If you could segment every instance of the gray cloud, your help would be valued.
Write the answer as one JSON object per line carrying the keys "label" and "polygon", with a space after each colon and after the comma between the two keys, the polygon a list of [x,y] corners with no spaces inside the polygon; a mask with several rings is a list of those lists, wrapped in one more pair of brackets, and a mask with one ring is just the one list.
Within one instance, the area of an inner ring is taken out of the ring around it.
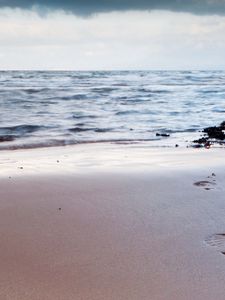
{"label": "gray cloud", "polygon": [[0,7],[21,8],[25,9],[29,9],[33,7],[33,6],[38,7],[41,9],[60,9],[77,14],[89,14],[101,12],[105,12],[117,10],[117,11],[132,10],[144,10],[161,9],[174,11],[189,12],[197,14],[225,14],[225,0],[116,0],[112,1],[108,0],[44,0],[0,0]]}

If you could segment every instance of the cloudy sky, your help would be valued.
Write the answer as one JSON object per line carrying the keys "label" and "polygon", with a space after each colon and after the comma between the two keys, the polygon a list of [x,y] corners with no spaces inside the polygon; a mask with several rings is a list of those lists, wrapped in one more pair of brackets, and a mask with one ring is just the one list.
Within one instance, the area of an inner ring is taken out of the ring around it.
{"label": "cloudy sky", "polygon": [[0,69],[63,69],[67,70],[146,69],[225,69],[225,0],[147,0],[82,0],[67,0],[61,1],[39,0],[35,1],[29,0],[0,0]]}

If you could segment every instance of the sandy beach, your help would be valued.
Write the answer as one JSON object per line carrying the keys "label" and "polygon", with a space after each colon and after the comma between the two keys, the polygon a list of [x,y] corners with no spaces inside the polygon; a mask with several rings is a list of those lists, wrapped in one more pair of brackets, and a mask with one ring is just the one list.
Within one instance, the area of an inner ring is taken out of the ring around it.
{"label": "sandy beach", "polygon": [[0,151],[0,258],[1,262],[0,275],[0,299],[7,300],[133,300],[201,300],[225,300],[224,280],[225,276],[225,212],[224,193],[225,189],[224,158],[224,149],[212,149],[150,148],[147,144],[137,145],[94,144],[52,148],[10,151]]}

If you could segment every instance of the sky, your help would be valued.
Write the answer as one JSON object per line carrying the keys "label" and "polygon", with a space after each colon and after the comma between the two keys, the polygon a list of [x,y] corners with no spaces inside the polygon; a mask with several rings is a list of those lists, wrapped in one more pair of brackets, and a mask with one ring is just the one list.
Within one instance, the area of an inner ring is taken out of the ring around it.
{"label": "sky", "polygon": [[39,70],[156,70],[225,69],[225,0],[192,0],[188,1],[178,0],[117,0],[113,1],[105,0],[72,0],[57,1],[49,0],[21,0],[0,0],[0,69]]}

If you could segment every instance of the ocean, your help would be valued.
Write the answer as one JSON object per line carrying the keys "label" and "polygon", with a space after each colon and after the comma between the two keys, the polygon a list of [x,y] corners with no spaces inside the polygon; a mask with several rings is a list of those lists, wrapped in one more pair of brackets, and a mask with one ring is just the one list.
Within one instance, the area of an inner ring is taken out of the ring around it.
{"label": "ocean", "polygon": [[173,147],[177,144],[181,146],[189,146],[193,139],[201,135],[200,131],[205,127],[216,125],[225,120],[225,71],[81,71],[0,71],[0,150],[56,146],[83,143],[109,142],[114,143],[133,143],[148,142],[151,147]]}

